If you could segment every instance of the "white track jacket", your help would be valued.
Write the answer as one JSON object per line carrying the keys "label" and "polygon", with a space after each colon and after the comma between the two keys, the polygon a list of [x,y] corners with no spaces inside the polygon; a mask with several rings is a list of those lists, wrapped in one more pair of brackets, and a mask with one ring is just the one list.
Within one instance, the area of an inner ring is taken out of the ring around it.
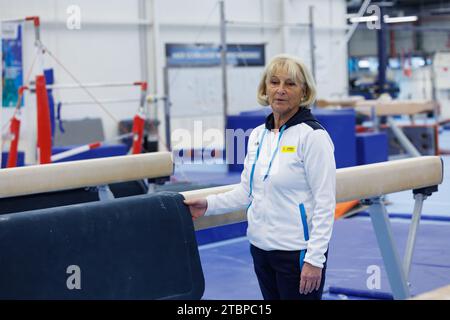
{"label": "white track jacket", "polygon": [[308,108],[302,108],[277,132],[273,132],[274,124],[273,114],[269,115],[264,124],[254,129],[249,137],[248,148],[240,183],[231,191],[217,195],[207,196],[208,207],[205,215],[221,214],[232,209],[247,209],[248,228],[247,236],[251,244],[263,250],[283,250],[288,251],[301,250],[304,261],[321,268],[326,260],[325,256],[331,236],[334,219],[336,187],[336,169],[334,155],[334,146],[327,132],[317,121]]}

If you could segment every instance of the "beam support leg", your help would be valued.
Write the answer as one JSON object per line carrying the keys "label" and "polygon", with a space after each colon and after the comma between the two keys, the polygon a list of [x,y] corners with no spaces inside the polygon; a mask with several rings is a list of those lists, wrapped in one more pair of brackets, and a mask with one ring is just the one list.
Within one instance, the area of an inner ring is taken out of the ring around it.
{"label": "beam support leg", "polygon": [[370,204],[369,211],[372,223],[384,263],[392,292],[395,299],[406,299],[410,297],[410,294],[403,268],[401,260],[396,249],[388,214],[384,205],[379,198],[370,199]]}

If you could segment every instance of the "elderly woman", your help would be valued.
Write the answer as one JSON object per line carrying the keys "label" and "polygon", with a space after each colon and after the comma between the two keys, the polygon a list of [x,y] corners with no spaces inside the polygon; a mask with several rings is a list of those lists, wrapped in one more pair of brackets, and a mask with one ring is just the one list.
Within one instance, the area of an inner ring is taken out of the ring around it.
{"label": "elderly woman", "polygon": [[312,114],[309,108],[316,98],[316,89],[314,81],[308,69],[298,58],[285,54],[274,56],[265,69],[258,88],[257,99],[260,104],[271,107],[273,112],[266,118],[265,123],[254,129],[249,137],[248,148],[240,183],[231,191],[201,199],[185,201],[190,209],[193,219],[206,215],[220,214],[233,209],[247,207],[248,228],[247,232],[255,271],[263,297],[268,300],[285,299],[321,299],[324,285],[328,246],[331,237],[334,219],[336,170],[334,156],[334,146],[328,134]]}

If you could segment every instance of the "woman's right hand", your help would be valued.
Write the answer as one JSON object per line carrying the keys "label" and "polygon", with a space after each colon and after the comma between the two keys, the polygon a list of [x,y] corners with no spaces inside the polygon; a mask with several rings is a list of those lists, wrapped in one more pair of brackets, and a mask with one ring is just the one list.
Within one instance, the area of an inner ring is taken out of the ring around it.
{"label": "woman's right hand", "polygon": [[193,220],[195,220],[200,217],[204,215],[207,209],[207,202],[206,198],[200,198],[198,199],[184,200],[184,202],[188,207],[189,205],[190,212]]}

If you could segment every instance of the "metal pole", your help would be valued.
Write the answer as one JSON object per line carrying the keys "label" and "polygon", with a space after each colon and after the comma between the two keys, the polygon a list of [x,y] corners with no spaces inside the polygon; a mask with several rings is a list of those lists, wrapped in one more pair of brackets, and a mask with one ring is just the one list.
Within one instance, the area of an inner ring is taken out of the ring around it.
{"label": "metal pole", "polygon": [[432,94],[432,99],[434,104],[433,113],[437,123],[441,120],[440,109],[438,103],[437,96],[436,77],[435,66],[434,61],[436,56],[436,52],[434,52],[433,55],[433,62],[431,68],[431,74]]}
{"label": "metal pole", "polygon": [[375,106],[371,106],[370,108],[371,110],[371,114],[372,124],[374,131],[375,132],[379,132],[379,124],[378,117],[376,113],[376,108]]}
{"label": "metal pole", "polygon": [[[344,39],[341,43],[347,45],[349,41],[358,27],[359,22],[354,22],[351,27],[349,31],[345,34],[345,38]],[[357,17],[362,17],[364,14],[371,1],[372,0],[365,0],[358,12]]]}
{"label": "metal pole", "polygon": [[378,29],[377,34],[378,59],[379,64],[378,69],[378,84],[379,88],[378,93],[380,95],[385,92],[386,76],[387,61],[386,46],[386,24],[383,18],[384,14],[384,10],[383,6],[380,6],[380,29]]}
{"label": "metal pole", "polygon": [[[166,84],[164,64],[161,59],[163,55],[161,51],[160,30],[160,9],[158,5],[161,2],[157,0],[152,0],[150,5],[151,11],[150,17],[152,22],[152,55],[153,69],[148,72],[153,75],[152,79],[154,88],[152,91],[159,95],[167,89],[163,85],[168,88],[168,82]],[[169,112],[170,102],[168,101],[164,101],[164,108],[160,108],[161,104],[157,103],[154,109],[154,118],[158,119],[159,116],[166,117],[165,112]],[[165,141],[169,152],[171,150],[170,131],[170,122],[168,123],[166,118],[165,123],[166,139],[168,135],[168,140]],[[159,135],[160,130],[160,125],[158,125],[156,129]],[[162,109],[165,114],[160,114]],[[169,133],[167,136],[167,129]]]}
{"label": "metal pole", "polygon": [[402,265],[396,249],[388,214],[384,205],[378,196],[378,198],[371,199],[371,204],[369,208],[370,216],[375,233],[384,263],[392,292],[395,299],[406,299],[410,297],[410,295]]}
{"label": "metal pole", "polygon": [[409,153],[411,157],[420,157],[421,155],[420,153],[400,128],[396,125],[394,119],[393,121],[392,117],[387,117],[387,122],[393,133],[398,140],[402,147]]}
{"label": "metal pole", "polygon": [[25,21],[33,21],[35,34],[35,45],[40,48],[41,47],[40,30],[40,17],[38,16],[30,16],[25,18]]}
{"label": "metal pole", "polygon": [[222,79],[222,88],[223,110],[224,133],[227,125],[228,107],[227,82],[227,56],[226,31],[225,8],[224,1],[222,0],[220,2],[220,24],[221,46],[221,57]]}
{"label": "metal pole", "polygon": [[311,64],[311,70],[314,80],[316,81],[316,75],[315,50],[315,42],[314,23],[314,19],[313,15],[314,11],[314,6],[309,6],[309,30],[310,44]]}
{"label": "metal pole", "polygon": [[165,66],[164,69],[164,97],[165,95],[164,104],[164,114],[165,120],[164,118],[165,126],[165,133],[166,145],[168,150],[166,151],[170,151],[172,150],[171,145],[171,133],[170,112],[171,103],[170,100],[169,79],[169,67]]}
{"label": "metal pole", "polygon": [[[289,41],[289,28],[286,22],[288,19],[288,11],[289,11],[288,7],[289,5],[288,0],[282,0],[281,4],[282,20],[283,23],[281,27],[282,27],[282,44],[283,52],[289,52],[289,45],[288,47]],[[309,24],[307,26],[309,29]]]}
{"label": "metal pole", "polygon": [[406,245],[406,249],[404,259],[404,270],[405,278],[408,279],[410,271],[413,253],[415,245],[416,240],[416,236],[418,229],[423,205],[423,201],[427,198],[421,193],[414,195],[415,201],[414,210],[411,223],[409,230],[408,239]]}
{"label": "metal pole", "polygon": [[115,199],[115,197],[111,190],[110,191],[109,185],[98,185],[97,188],[98,196],[100,201],[106,201]]}
{"label": "metal pole", "polygon": [[[139,35],[140,57],[140,61],[141,77],[142,81],[148,82],[148,51],[147,34],[147,30],[148,30],[146,25],[139,25]],[[140,20],[146,20],[147,16],[146,4],[146,0],[139,0],[138,7],[138,16]]]}

